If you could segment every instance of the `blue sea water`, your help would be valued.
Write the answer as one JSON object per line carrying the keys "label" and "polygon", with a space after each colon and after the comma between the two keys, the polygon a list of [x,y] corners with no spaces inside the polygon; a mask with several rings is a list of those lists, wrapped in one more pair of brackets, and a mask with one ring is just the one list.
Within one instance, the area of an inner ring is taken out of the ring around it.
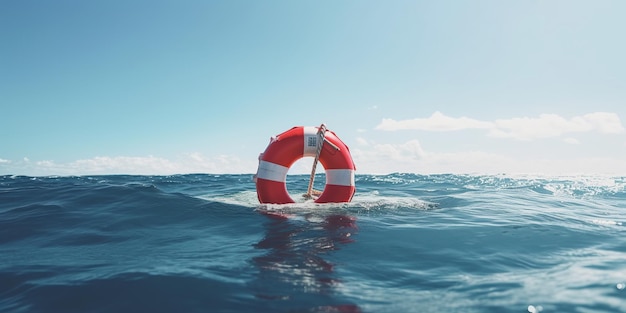
{"label": "blue sea water", "polygon": [[[262,205],[257,202],[252,175],[198,175],[164,176],[115,176],[45,177],[0,176],[0,312],[626,312],[626,177],[524,177],[465,175],[424,175],[402,174],[356,176],[357,193],[350,204],[316,204],[302,200],[290,205]],[[295,198],[307,188],[308,175],[289,175],[288,188]]]}

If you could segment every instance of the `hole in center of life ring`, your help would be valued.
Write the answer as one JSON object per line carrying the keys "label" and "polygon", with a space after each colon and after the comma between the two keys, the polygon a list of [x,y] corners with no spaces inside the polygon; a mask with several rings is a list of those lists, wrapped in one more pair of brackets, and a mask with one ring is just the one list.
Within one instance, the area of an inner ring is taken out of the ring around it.
{"label": "hole in center of life ring", "polygon": [[308,189],[312,167],[314,161],[314,157],[303,157],[295,162],[289,169],[286,180],[286,185],[287,191],[292,199],[297,203],[301,203],[314,200],[319,196],[314,193],[320,193],[324,190],[326,182],[325,170],[320,161],[318,162],[316,168],[316,172],[313,185],[313,199],[307,199],[305,195]]}

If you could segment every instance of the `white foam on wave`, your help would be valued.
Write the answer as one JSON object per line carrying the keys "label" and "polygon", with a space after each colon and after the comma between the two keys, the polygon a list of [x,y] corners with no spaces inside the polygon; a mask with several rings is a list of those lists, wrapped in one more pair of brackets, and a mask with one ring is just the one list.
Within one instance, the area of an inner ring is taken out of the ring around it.
{"label": "white foam on wave", "polygon": [[584,197],[602,195],[609,195],[626,192],[626,177],[602,175],[529,175],[531,174],[517,175],[502,174],[500,175],[455,176],[462,179],[455,183],[462,184],[465,188],[476,189],[494,188],[498,189],[521,188],[542,189],[556,196],[571,197]]}
{"label": "white foam on wave", "polygon": [[258,205],[258,199],[255,191],[241,191],[233,194],[217,195],[206,195],[196,196],[201,199],[227,204],[242,206],[246,206],[250,207]]}
{"label": "white foam on wave", "polygon": [[260,210],[273,211],[277,211],[294,210],[299,211],[348,209],[369,210],[394,209],[413,209],[426,210],[436,208],[437,204],[411,197],[389,196],[382,196],[376,191],[365,193],[356,193],[351,202],[345,203],[316,203],[312,200],[305,200],[299,195],[291,195],[296,203],[284,204],[260,204],[255,191],[249,190],[226,195],[209,195],[199,196],[201,199],[239,206],[253,207]]}
{"label": "white foam on wave", "polygon": [[411,197],[389,196],[382,196],[376,191],[366,193],[356,194],[351,203],[351,206],[361,207],[365,209],[376,209],[380,208],[389,209],[419,209],[423,210],[436,208],[437,206],[435,203],[429,202],[416,198]]}
{"label": "white foam on wave", "polygon": [[594,219],[590,221],[592,222],[591,223],[598,225],[605,226],[622,226],[623,224],[622,222],[614,221],[615,220],[599,219]]}

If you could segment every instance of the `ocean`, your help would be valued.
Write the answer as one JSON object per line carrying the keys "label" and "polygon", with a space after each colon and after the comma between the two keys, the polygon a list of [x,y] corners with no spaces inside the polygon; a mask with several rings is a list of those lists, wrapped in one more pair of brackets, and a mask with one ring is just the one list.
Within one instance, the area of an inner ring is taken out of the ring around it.
{"label": "ocean", "polygon": [[[317,204],[303,200],[287,205],[258,204],[252,175],[214,175],[134,176],[122,175],[55,177],[0,176],[0,312],[410,312],[626,312],[626,177],[557,177],[490,175],[421,175],[396,173],[388,175],[356,175],[356,193],[351,203]],[[297,199],[307,188],[309,175],[288,175],[288,191]],[[323,188],[324,176],[318,173],[316,189]]]}

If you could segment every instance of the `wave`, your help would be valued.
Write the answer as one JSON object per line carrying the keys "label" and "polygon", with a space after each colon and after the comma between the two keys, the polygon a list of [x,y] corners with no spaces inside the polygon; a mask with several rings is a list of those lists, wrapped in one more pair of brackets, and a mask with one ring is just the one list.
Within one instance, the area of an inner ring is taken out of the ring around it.
{"label": "wave", "polygon": [[316,203],[312,200],[306,200],[299,194],[290,194],[295,203],[285,204],[263,204],[259,202],[255,191],[251,190],[237,192],[232,194],[215,196],[211,195],[207,195],[197,196],[201,199],[233,205],[248,207],[261,211],[269,211],[300,212],[305,213],[311,211],[321,212],[322,211],[346,210],[350,211],[371,210],[406,209],[410,209],[427,210],[437,208],[437,204],[416,198],[399,196],[386,196],[382,195],[377,191],[373,191],[362,193],[357,192],[350,203]]}

